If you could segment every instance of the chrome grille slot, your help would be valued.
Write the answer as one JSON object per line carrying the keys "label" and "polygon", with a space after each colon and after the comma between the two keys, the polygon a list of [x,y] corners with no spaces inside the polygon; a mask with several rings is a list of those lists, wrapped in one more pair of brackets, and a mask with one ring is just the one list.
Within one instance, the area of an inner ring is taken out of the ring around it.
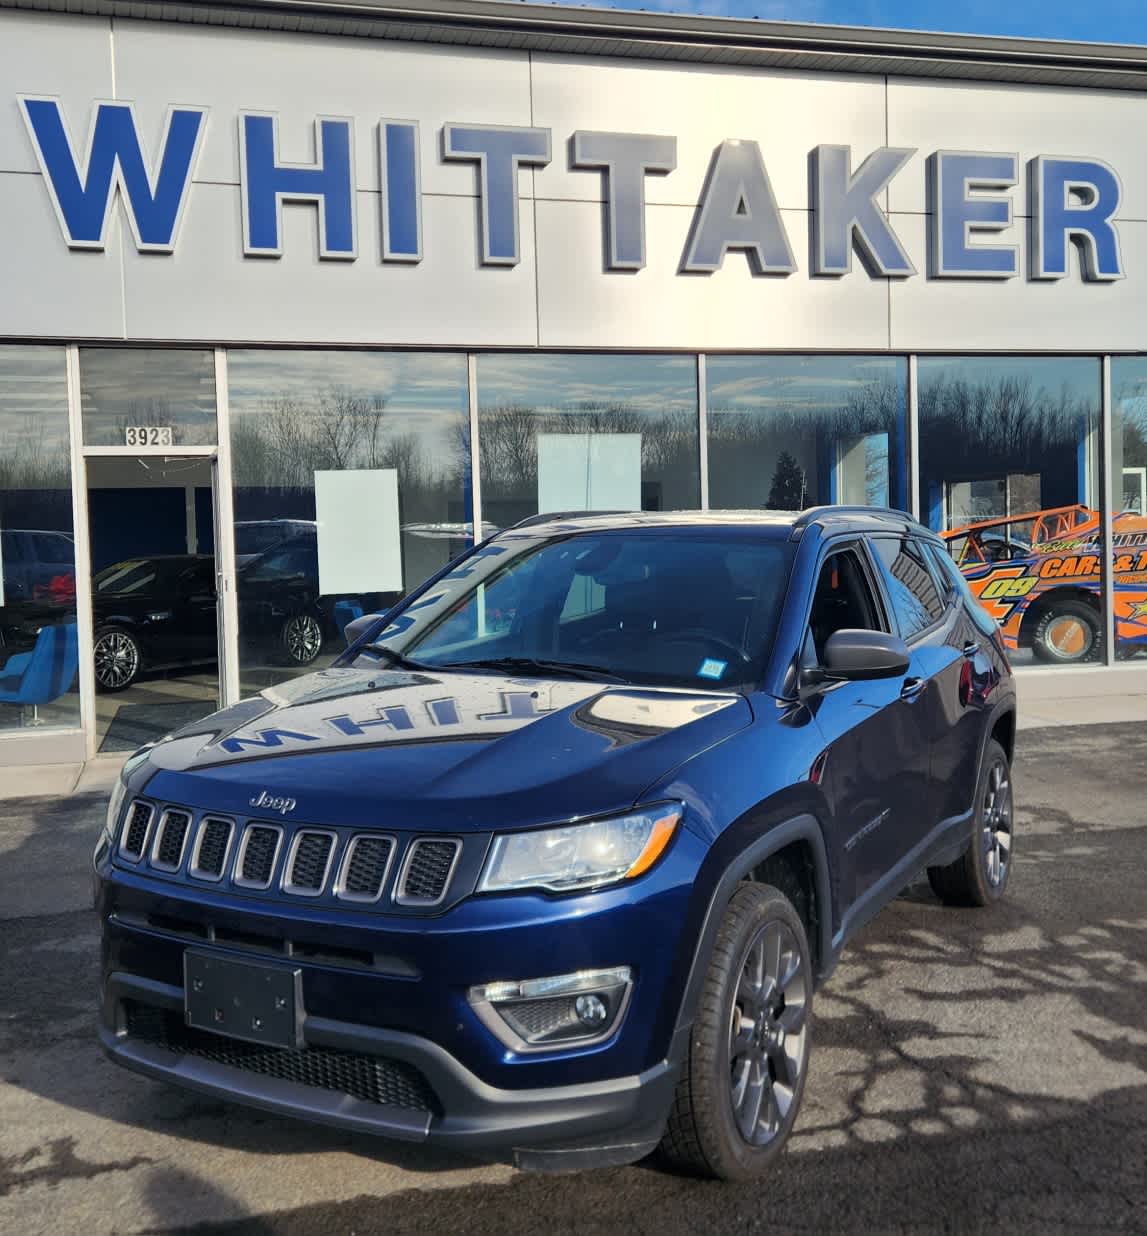
{"label": "chrome grille slot", "polygon": [[177,871],[181,865],[192,818],[188,812],[174,809],[163,810],[153,841],[150,860],[151,866],[157,869],[172,872]]}
{"label": "chrome grille slot", "polygon": [[347,846],[339,876],[335,885],[335,896],[343,900],[365,902],[377,902],[383,893],[395,849],[395,840],[387,835],[355,835]]}
{"label": "chrome grille slot", "polygon": [[270,885],[282,839],[283,831],[280,827],[268,824],[249,824],[242,837],[236,864],[234,883],[238,886],[265,890]]}
{"label": "chrome grille slot", "polygon": [[198,878],[217,881],[222,878],[231,846],[234,829],[233,821],[217,817],[205,817],[200,823],[189,869],[191,875]]}
{"label": "chrome grille slot", "polygon": [[407,853],[399,883],[398,903],[428,907],[441,903],[445,896],[449,882],[461,850],[461,842],[456,839],[425,838],[414,841]]}
{"label": "chrome grille slot", "polygon": [[148,804],[137,800],[131,804],[123,829],[120,845],[120,854],[131,861],[139,861],[145,850],[154,809]]}
{"label": "chrome grille slot", "polygon": [[283,886],[284,891],[295,895],[318,896],[325,887],[337,839],[336,833],[324,831],[303,829],[296,833],[290,849]]}

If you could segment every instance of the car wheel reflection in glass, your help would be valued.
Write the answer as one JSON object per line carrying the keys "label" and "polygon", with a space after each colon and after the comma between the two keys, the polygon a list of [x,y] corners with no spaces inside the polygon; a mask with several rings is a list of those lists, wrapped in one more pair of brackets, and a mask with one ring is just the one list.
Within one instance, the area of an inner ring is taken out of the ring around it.
{"label": "car wheel reflection in glass", "polygon": [[284,623],[281,634],[281,645],[285,656],[290,663],[298,665],[307,665],[314,661],[320,653],[322,645],[322,633],[320,625],[314,616],[307,614],[299,614],[291,617]]}

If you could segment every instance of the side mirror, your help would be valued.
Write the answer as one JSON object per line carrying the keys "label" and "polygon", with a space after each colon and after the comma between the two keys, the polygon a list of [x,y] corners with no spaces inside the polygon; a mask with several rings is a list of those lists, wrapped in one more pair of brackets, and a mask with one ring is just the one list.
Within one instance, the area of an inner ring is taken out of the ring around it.
{"label": "side mirror", "polygon": [[350,621],[343,629],[343,633],[347,646],[349,647],[370,627],[384,615],[377,613],[363,615]]}
{"label": "side mirror", "polygon": [[821,679],[842,680],[868,680],[902,677],[908,670],[910,659],[908,648],[900,638],[883,632],[854,629],[842,629],[831,635],[825,643],[822,666],[818,667]]}

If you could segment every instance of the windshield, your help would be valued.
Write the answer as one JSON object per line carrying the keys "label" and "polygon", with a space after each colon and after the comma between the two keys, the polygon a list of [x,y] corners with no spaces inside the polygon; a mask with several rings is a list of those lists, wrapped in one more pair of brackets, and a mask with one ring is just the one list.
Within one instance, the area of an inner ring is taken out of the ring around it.
{"label": "windshield", "polygon": [[503,668],[511,672],[549,674],[565,671],[628,682],[698,687],[740,686],[760,678],[772,642],[787,581],[790,553],[787,541],[763,539],[754,530],[657,528],[580,533],[557,538],[505,537],[461,564],[382,632],[377,646],[427,667]]}

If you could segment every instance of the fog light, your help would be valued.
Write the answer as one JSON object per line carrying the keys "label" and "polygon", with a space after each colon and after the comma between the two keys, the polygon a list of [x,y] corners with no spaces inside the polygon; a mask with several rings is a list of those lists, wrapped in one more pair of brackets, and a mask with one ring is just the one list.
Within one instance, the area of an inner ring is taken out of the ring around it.
{"label": "fog light", "polygon": [[604,1003],[598,995],[584,995],[577,997],[575,1004],[575,1010],[581,1021],[587,1026],[594,1027],[598,1026],[605,1021],[608,1015],[608,1011]]}
{"label": "fog light", "polygon": [[632,985],[632,973],[628,966],[528,980],[497,982],[471,988],[468,994],[470,1003],[483,1023],[504,1045],[517,1052],[537,1051],[569,1045],[585,1045],[604,1040],[619,1025],[627,1006]]}

